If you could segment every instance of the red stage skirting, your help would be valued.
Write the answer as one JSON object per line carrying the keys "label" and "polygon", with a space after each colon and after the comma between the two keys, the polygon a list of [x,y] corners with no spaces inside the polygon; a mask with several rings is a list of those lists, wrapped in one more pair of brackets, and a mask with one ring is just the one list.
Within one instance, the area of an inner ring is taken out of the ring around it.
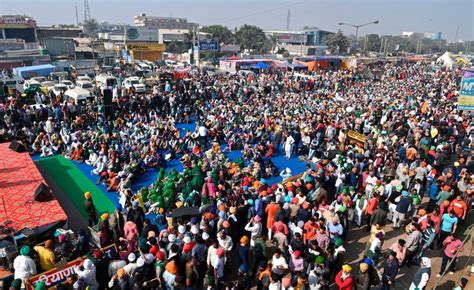
{"label": "red stage skirting", "polygon": [[[67,216],[56,199],[48,202],[38,202],[34,200],[34,193],[36,188],[43,182],[47,184],[28,153],[18,153],[9,149],[10,143],[4,143],[0,145],[0,225],[6,220],[10,220],[14,223],[8,225],[18,231],[27,228],[33,229],[45,226],[62,221],[66,220]],[[3,200],[5,202],[6,212],[3,204]]]}

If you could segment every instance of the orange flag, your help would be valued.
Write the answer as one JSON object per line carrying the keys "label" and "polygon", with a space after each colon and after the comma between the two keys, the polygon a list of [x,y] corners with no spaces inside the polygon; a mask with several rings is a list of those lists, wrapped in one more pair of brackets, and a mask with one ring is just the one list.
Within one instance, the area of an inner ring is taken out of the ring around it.
{"label": "orange flag", "polygon": [[423,103],[421,107],[421,111],[423,114],[426,113],[427,109],[427,102],[426,101],[424,102]]}

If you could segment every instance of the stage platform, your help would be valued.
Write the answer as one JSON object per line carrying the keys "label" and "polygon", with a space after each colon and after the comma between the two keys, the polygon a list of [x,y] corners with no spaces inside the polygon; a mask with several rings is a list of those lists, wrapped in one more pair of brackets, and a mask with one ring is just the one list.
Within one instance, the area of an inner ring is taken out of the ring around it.
{"label": "stage platform", "polygon": [[68,199],[67,203],[63,202],[63,207],[68,208],[67,204],[71,204],[82,216],[83,218],[88,219],[83,205],[85,192],[90,192],[92,197],[93,202],[99,215],[103,213],[113,213],[115,210],[115,205],[92,181],[83,174],[73,162],[58,154],[57,156],[42,158],[36,161],[41,168],[45,170],[46,175],[50,177],[59,188],[62,194]]}
{"label": "stage platform", "polygon": [[64,222],[68,217],[56,199],[45,202],[38,202],[34,200],[34,194],[37,187],[42,183],[47,184],[32,159],[28,153],[18,153],[8,148],[11,143],[2,143],[0,146],[0,223],[2,224],[7,220],[13,221],[8,226],[18,231],[27,228],[35,230],[45,227],[48,227],[60,222]]}

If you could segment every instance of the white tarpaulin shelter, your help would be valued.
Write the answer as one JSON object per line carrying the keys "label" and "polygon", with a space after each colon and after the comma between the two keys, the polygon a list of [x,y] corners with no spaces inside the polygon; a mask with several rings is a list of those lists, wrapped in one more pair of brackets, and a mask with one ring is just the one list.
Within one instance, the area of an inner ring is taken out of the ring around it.
{"label": "white tarpaulin shelter", "polygon": [[451,58],[450,53],[446,51],[443,55],[436,60],[436,63],[448,68],[452,68],[455,63],[455,61]]}

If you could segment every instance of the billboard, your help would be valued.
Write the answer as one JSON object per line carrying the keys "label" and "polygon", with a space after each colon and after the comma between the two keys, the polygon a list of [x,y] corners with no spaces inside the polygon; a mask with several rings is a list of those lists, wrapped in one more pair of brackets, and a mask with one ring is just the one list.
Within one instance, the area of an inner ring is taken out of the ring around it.
{"label": "billboard", "polygon": [[199,44],[199,50],[202,52],[218,52],[219,50],[219,44],[217,40],[209,39],[204,39],[206,40],[201,40]]}
{"label": "billboard", "polygon": [[165,44],[151,43],[127,43],[127,48],[128,50],[137,51],[165,51],[166,47],[166,45]]}
{"label": "billboard", "polygon": [[125,33],[126,41],[148,42],[158,42],[158,29],[154,28],[146,27],[127,27]]}
{"label": "billboard", "polygon": [[461,83],[459,96],[458,101],[458,109],[463,110],[474,110],[474,70],[468,70],[464,71],[463,76]]}
{"label": "billboard", "polygon": [[36,25],[36,21],[32,19],[23,17],[0,17],[0,29],[9,28],[34,28],[38,25]]}
{"label": "billboard", "polygon": [[273,35],[277,40],[278,42],[283,43],[303,43],[305,40],[305,35],[304,35],[301,33],[290,33],[292,32],[285,33],[282,32],[278,33],[273,33]]}

